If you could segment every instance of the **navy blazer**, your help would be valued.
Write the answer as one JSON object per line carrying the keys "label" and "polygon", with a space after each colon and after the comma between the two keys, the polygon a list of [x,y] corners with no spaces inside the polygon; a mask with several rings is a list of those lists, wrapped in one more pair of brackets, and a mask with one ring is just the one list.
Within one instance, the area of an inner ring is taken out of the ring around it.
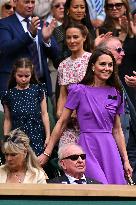
{"label": "navy blazer", "polygon": [[[28,48],[29,46],[33,41],[31,37],[29,36],[28,32],[25,32],[22,26],[15,13],[13,15],[6,18],[0,19],[0,76],[2,74],[1,73],[5,73],[10,74],[11,72],[12,67],[15,60],[20,57],[26,57],[30,58],[30,53]],[[46,83],[47,87],[48,94],[51,95],[52,90],[51,85],[51,80],[47,62],[47,57],[51,58],[55,66],[56,59],[58,58],[59,53],[59,49],[58,45],[53,37],[51,39],[51,47],[46,47],[44,43],[43,43],[41,30],[38,30],[38,42],[40,47],[41,55],[42,66],[43,70],[43,74],[44,82]],[[5,88],[7,88],[7,86],[5,81]],[[42,21],[41,23],[41,28],[42,26]]]}
{"label": "navy blazer", "polygon": [[[59,183],[66,184],[70,184],[68,177],[64,174],[65,175],[63,175],[59,177],[57,177],[53,179],[48,179],[46,180],[48,184],[49,183]],[[97,181],[93,179],[91,179],[87,177],[86,176],[86,180],[87,184],[102,184],[102,183]]]}

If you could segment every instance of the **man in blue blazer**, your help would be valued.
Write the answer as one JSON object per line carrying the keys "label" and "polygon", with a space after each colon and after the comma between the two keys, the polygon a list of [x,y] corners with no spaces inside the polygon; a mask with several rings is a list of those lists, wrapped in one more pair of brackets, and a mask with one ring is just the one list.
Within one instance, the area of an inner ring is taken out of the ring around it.
{"label": "man in blue blazer", "polygon": [[47,57],[52,59],[55,67],[55,61],[59,53],[59,48],[57,44],[51,35],[56,25],[56,21],[54,19],[47,27],[45,23],[40,21],[39,17],[32,17],[35,4],[35,0],[15,0],[16,5],[15,12],[16,13],[11,16],[0,20],[0,91],[7,89],[8,82],[11,71],[15,60],[20,57],[27,57],[32,59],[32,61],[34,60],[32,54],[33,49],[32,45],[36,44],[36,51],[38,62],[37,60],[38,67],[36,70],[39,80],[46,83],[47,87],[48,95],[51,96],[52,91],[50,73],[48,67],[47,61]]}

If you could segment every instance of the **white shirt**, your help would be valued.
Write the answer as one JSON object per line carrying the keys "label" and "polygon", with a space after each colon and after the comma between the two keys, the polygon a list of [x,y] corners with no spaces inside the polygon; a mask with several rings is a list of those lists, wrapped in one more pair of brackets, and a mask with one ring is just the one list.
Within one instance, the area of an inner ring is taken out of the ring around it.
{"label": "white shirt", "polygon": [[[68,177],[70,184],[78,184],[74,181],[77,180],[78,180],[78,179],[71,176],[67,174],[64,174]],[[84,182],[83,183],[83,184],[87,184],[86,179],[84,174],[81,179],[84,179],[86,181]]]}
{"label": "white shirt", "polygon": [[[38,36],[37,34],[35,38],[34,39],[28,30],[27,27],[27,22],[23,20],[25,19],[25,18],[21,16],[21,15],[16,12],[15,13],[18,19],[22,25],[23,28],[26,33],[27,31],[29,35],[33,40],[34,41],[36,42],[38,54],[39,60],[40,70],[41,76],[43,72],[42,73],[43,68],[42,70],[41,56],[40,46],[38,42]],[[51,46],[51,42],[47,43],[46,43],[43,41],[46,47],[50,47]],[[31,17],[27,18],[31,21],[32,18]],[[38,27],[39,31],[41,28],[42,27]]]}
{"label": "white shirt", "polygon": [[102,10],[100,14],[97,14],[97,13],[94,0],[85,0],[87,1],[90,17],[91,20],[99,19],[104,21],[106,16],[104,8],[105,0],[100,0],[102,8]]}

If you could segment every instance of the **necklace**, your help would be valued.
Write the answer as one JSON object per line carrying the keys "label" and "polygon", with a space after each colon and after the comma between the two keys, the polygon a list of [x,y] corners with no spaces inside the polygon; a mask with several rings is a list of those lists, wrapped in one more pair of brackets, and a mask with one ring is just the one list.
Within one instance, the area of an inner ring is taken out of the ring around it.
{"label": "necklace", "polygon": [[17,173],[12,173],[10,172],[8,176],[8,181],[14,183],[22,183],[24,180],[25,176],[25,172]]}
{"label": "necklace", "polygon": [[12,175],[17,179],[18,183],[22,183],[24,179],[24,174],[21,176],[20,176],[17,174]]}

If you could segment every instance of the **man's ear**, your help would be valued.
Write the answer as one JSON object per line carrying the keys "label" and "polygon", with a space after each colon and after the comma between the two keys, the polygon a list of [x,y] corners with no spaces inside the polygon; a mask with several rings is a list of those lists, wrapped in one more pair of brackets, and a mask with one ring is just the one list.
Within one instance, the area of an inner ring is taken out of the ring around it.
{"label": "man's ear", "polygon": [[61,169],[66,170],[65,160],[64,162],[64,160],[60,160],[59,165],[63,168]]}

